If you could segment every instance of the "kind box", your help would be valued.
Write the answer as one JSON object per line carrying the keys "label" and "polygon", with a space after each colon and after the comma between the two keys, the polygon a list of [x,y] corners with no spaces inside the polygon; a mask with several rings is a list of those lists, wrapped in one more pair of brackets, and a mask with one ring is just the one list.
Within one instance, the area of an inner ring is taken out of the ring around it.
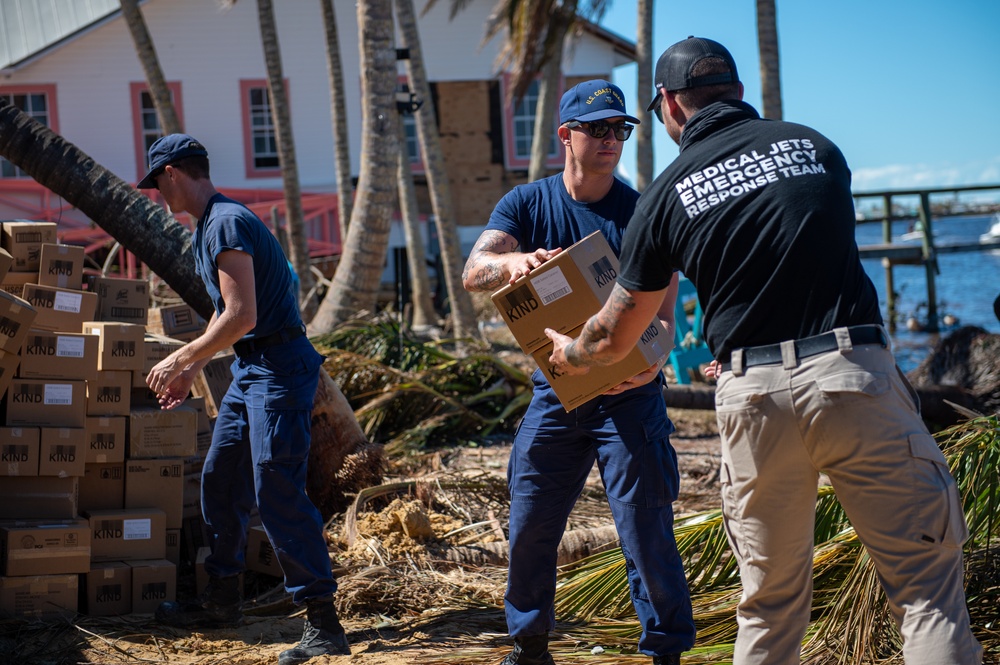
{"label": "kind box", "polygon": [[530,354],[550,342],[543,331],[546,327],[565,334],[582,324],[604,304],[614,287],[620,264],[601,232],[595,232],[568,248],[528,274],[494,293],[492,300],[523,351]]}
{"label": "kind box", "polygon": [[[596,397],[665,358],[673,342],[658,318],[654,318],[642,335],[636,346],[625,358],[614,364],[605,366],[594,366],[584,375],[561,375],[554,371],[548,359],[552,352],[553,347],[550,343],[537,351],[532,355],[567,412]],[[567,334],[575,339],[582,332],[582,325]]]}

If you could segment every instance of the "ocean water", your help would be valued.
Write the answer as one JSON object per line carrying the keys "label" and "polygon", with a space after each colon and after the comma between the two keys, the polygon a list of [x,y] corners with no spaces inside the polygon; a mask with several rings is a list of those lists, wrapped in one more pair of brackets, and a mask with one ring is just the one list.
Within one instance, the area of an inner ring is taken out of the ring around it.
{"label": "ocean water", "polygon": [[[1000,333],[1000,323],[993,312],[993,303],[1000,292],[1000,250],[990,250],[938,255],[939,272],[935,277],[940,333],[931,333],[907,330],[907,319],[913,318],[922,325],[926,323],[927,307],[926,271],[923,265],[898,265],[893,267],[896,294],[897,326],[893,338],[893,347],[900,368],[908,372],[926,358],[937,341],[955,327],[973,324],[994,333]],[[976,241],[993,223],[993,216],[934,217],[932,224],[936,243]],[[888,320],[885,271],[879,259],[864,259],[862,263],[878,292],[883,318]],[[859,245],[882,243],[882,223],[858,224],[856,237]],[[899,237],[911,229],[908,221],[893,222],[893,242],[903,242]],[[950,329],[940,320],[949,314],[958,320]]]}

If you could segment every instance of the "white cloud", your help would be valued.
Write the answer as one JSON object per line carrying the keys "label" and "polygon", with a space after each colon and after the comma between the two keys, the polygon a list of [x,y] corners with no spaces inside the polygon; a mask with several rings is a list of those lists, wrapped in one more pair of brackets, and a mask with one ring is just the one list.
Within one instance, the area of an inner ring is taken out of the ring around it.
{"label": "white cloud", "polygon": [[932,165],[920,163],[914,164],[892,164],[875,167],[862,167],[853,171],[853,190],[859,192],[900,189],[935,188],[979,184],[1000,184],[1000,155],[990,159],[973,161],[963,164],[950,164]]}

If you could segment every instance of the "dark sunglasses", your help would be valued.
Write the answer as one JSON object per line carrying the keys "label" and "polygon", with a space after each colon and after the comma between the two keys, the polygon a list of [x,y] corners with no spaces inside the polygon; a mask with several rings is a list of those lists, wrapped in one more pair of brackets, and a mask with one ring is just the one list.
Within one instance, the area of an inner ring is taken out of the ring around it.
{"label": "dark sunglasses", "polygon": [[663,118],[661,104],[657,103],[655,107],[654,105],[653,112],[654,114],[661,124],[665,124]]}
{"label": "dark sunglasses", "polygon": [[565,123],[568,128],[573,128],[582,127],[594,138],[603,138],[608,134],[609,130],[613,130],[615,138],[620,141],[624,141],[629,138],[634,126],[625,123],[615,124],[613,125],[603,120],[598,120],[584,123],[577,121],[572,121]]}

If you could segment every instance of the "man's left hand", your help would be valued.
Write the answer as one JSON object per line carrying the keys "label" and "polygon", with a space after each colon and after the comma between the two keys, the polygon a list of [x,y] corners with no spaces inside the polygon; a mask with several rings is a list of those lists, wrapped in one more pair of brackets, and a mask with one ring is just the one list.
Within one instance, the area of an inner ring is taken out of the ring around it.
{"label": "man's left hand", "polygon": [[570,364],[567,360],[565,353],[565,349],[573,340],[573,338],[559,333],[551,329],[547,328],[543,331],[553,343],[553,351],[549,358],[554,370],[561,375],[582,375],[589,371],[590,367],[578,367]]}

